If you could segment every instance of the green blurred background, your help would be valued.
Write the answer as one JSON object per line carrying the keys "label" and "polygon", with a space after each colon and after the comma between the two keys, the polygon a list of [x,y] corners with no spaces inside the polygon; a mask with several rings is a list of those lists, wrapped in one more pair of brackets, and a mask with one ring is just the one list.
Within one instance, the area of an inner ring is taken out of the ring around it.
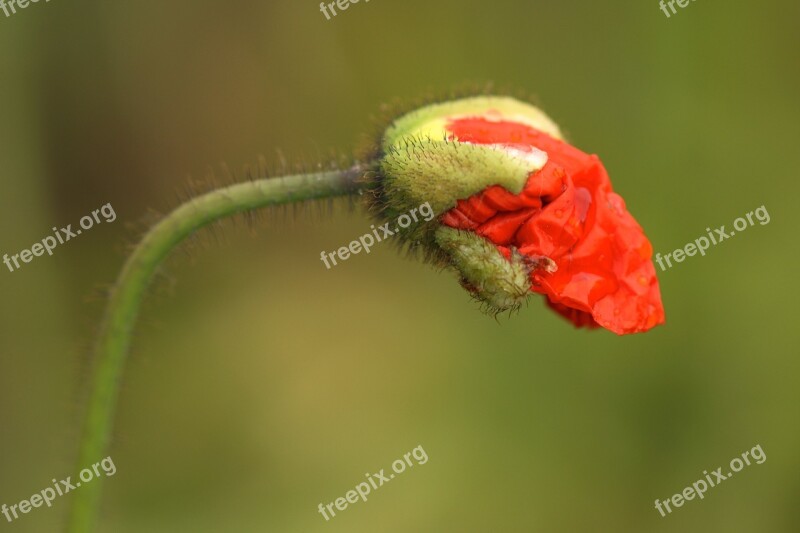
{"label": "green blurred background", "polygon": [[[535,299],[518,315],[496,321],[480,313],[454,279],[401,256],[388,244],[327,271],[318,257],[366,232],[371,221],[359,210],[280,212],[258,225],[255,237],[240,225],[228,225],[190,254],[176,254],[145,308],[124,380],[111,455],[119,472],[105,482],[101,532],[701,532],[791,532],[800,530],[800,402],[797,311],[799,129],[798,1],[694,3],[667,20],[656,2],[372,0],[326,21],[315,1],[252,2],[54,0],[33,5],[0,23],[0,252],[13,254],[110,201],[119,216],[13,273],[0,269],[0,503],[15,504],[73,471],[93,335],[104,307],[99,290],[114,280],[147,211],[174,208],[189,175],[199,179],[222,161],[237,169],[262,154],[274,163],[278,147],[290,158],[313,163],[331,152],[350,155],[382,103],[485,79],[533,93],[578,147],[601,155],[619,192],[660,253],[668,252],[764,204],[772,218],[659,275],[668,323],[646,334],[622,337],[603,331],[576,331]],[[431,458],[326,523],[316,510],[420,444]],[[663,519],[652,504],[664,499],[759,443],[768,457]],[[69,505],[66,497],[11,524],[0,518],[0,531],[57,532]]]}

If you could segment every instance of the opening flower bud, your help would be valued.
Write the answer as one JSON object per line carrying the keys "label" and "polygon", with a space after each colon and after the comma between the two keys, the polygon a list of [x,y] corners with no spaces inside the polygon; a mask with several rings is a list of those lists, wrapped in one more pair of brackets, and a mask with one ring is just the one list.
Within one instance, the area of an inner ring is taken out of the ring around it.
{"label": "opening flower bud", "polygon": [[545,294],[549,306],[578,326],[603,327],[619,334],[645,331],[664,322],[664,312],[654,266],[651,260],[652,248],[639,225],[629,213],[622,198],[612,191],[610,180],[598,156],[586,154],[565,142],[557,125],[537,107],[506,97],[475,97],[426,106],[397,118],[384,133],[370,174],[375,195],[372,210],[387,222],[426,203],[435,215],[430,221],[399,231],[409,249],[422,249],[426,258],[458,272],[462,285],[492,312],[518,308],[533,293]]}

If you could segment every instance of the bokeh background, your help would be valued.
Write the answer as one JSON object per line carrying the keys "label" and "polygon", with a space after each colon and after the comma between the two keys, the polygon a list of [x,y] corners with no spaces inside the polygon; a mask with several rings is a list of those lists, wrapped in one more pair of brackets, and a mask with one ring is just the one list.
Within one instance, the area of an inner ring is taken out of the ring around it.
{"label": "bokeh background", "polygon": [[[799,130],[797,1],[694,2],[667,20],[655,0],[637,2],[394,0],[363,1],[327,22],[314,1],[55,1],[33,5],[0,23],[0,254],[17,252],[110,201],[119,220],[101,225],[14,273],[0,268],[0,503],[15,504],[59,479],[73,475],[94,332],[103,311],[102,289],[114,280],[147,212],[174,208],[186,183],[224,162],[236,171],[261,156],[316,163],[333,153],[352,154],[382,103],[486,80],[534,94],[580,148],[601,155],[618,191],[662,254],[763,205],[772,218],[659,275],[668,323],[646,334],[626,337],[575,330],[533,298],[528,309],[496,321],[482,314],[452,277],[401,256],[387,244],[326,271],[318,257],[367,231],[370,221],[360,209],[280,211],[257,225],[255,235],[233,223],[171,261],[144,310],[124,381],[111,454],[119,472],[106,481],[99,531],[104,532],[668,532],[791,532],[800,530],[800,402],[797,312]],[[429,455],[428,464],[417,466],[327,523],[315,510],[420,444]],[[664,519],[652,506],[758,443],[768,457]],[[58,532],[69,505],[65,497],[0,528],[0,532]]]}

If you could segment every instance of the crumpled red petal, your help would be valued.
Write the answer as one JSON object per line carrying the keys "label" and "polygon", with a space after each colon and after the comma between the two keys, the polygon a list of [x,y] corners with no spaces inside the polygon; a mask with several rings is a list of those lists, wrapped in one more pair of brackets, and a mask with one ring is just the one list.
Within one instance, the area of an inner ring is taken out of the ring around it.
{"label": "crumpled red petal", "polygon": [[531,174],[522,192],[514,194],[499,186],[493,186],[467,199],[458,201],[457,206],[443,215],[440,222],[448,226],[477,233],[495,244],[509,258],[513,247],[525,255],[550,257],[558,267],[556,271],[534,270],[531,275],[532,291],[546,295],[551,308],[580,327],[603,327],[619,334],[642,332],[663,323],[665,319],[656,272],[651,260],[652,248],[642,229],[627,210],[623,199],[612,191],[610,180],[600,160],[525,124],[474,117],[453,120],[446,126],[452,138],[466,143],[503,145],[526,151],[536,148],[548,153],[548,161],[543,168]]}

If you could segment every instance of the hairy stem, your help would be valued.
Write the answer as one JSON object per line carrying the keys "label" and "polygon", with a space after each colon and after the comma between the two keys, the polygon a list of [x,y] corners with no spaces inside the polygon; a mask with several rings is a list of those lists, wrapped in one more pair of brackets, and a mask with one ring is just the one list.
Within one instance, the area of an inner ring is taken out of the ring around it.
{"label": "hairy stem", "polygon": [[[106,456],[112,432],[121,376],[130,347],[132,333],[142,301],[152,277],[161,263],[177,245],[194,232],[207,225],[235,214],[263,207],[307,200],[349,195],[356,190],[360,167],[343,170],[259,180],[225,187],[195,198],[179,207],[150,230],[126,262],[110,298],[105,317],[95,349],[95,365],[90,384],[91,389],[81,442],[77,471],[93,465]],[[74,492],[66,532],[71,533],[89,533],[93,529],[100,501],[101,481],[99,477]]]}

